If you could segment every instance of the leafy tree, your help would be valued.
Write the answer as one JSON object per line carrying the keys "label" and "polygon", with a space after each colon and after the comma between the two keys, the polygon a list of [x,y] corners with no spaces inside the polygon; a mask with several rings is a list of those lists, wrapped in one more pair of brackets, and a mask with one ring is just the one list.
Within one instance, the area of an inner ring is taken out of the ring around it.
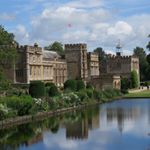
{"label": "leafy tree", "polygon": [[150,65],[150,54],[148,54],[146,58],[149,65]]}
{"label": "leafy tree", "polygon": [[137,70],[133,70],[131,73],[131,84],[132,88],[137,88],[139,84],[138,81],[138,75],[136,71]]}
{"label": "leafy tree", "polygon": [[17,54],[16,51],[17,42],[14,40],[14,36],[13,34],[8,32],[1,26],[0,27],[0,65],[2,69],[10,67],[13,67],[14,62],[15,64]]}
{"label": "leafy tree", "polygon": [[140,76],[142,81],[147,80],[146,69],[148,67],[148,63],[146,59],[146,53],[143,48],[139,47],[136,47],[134,50],[134,55],[138,56],[139,58],[140,72]]}
{"label": "leafy tree", "polygon": [[[149,41],[146,47],[150,52],[150,41]],[[150,34],[148,36],[150,39]]]}
{"label": "leafy tree", "polygon": [[55,41],[54,43],[50,44],[50,45],[45,47],[46,50],[53,51],[57,52],[59,55],[64,56],[64,51],[63,44],[59,42]]}

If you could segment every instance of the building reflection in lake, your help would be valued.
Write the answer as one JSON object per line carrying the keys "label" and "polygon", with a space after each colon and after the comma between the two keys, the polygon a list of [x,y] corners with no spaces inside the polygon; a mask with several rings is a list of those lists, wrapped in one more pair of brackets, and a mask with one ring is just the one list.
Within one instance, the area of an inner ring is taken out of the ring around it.
{"label": "building reflection in lake", "polygon": [[128,121],[136,120],[140,113],[140,109],[135,107],[133,109],[132,107],[128,108],[116,107],[118,108],[113,107],[115,108],[108,108],[106,109],[107,117],[107,123],[111,124],[112,123],[115,121],[116,121],[118,126],[118,131],[119,129],[120,133],[122,133],[124,129],[124,123]]}
{"label": "building reflection in lake", "polygon": [[81,140],[89,138],[88,137],[88,133],[89,129],[95,129],[99,128],[99,107],[95,107],[95,109],[91,108],[91,109],[84,110],[86,111],[81,112],[82,114],[80,119],[75,122],[71,123],[71,122],[66,125],[66,138],[69,139],[80,139],[78,140],[83,139]]}

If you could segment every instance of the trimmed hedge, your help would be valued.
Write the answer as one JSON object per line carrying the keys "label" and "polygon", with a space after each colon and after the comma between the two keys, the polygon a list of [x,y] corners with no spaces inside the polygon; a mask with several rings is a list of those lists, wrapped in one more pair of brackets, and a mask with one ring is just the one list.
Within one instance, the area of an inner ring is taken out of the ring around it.
{"label": "trimmed hedge", "polygon": [[53,96],[57,96],[59,93],[57,86],[53,83],[48,83],[44,86],[46,86],[46,91],[48,95],[48,96],[53,97]]}
{"label": "trimmed hedge", "polygon": [[85,86],[84,81],[80,80],[75,81],[77,82],[77,91],[84,89],[85,89]]}
{"label": "trimmed hedge", "polygon": [[67,89],[74,91],[76,91],[77,87],[77,83],[76,80],[72,79],[68,80],[64,83],[64,87],[65,91]]}
{"label": "trimmed hedge", "polygon": [[44,96],[45,96],[45,86],[43,82],[39,81],[34,81],[30,83],[29,89],[29,93],[32,97],[36,98],[40,98]]}

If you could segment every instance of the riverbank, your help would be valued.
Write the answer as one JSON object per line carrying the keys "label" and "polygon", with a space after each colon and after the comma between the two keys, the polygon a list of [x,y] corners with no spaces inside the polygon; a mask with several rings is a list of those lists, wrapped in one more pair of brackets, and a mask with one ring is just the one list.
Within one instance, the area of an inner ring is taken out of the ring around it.
{"label": "riverbank", "polygon": [[111,102],[115,100],[118,100],[122,98],[122,96],[117,96],[117,97],[105,99],[105,102],[104,100],[102,101],[98,101],[100,102],[93,101],[93,103],[92,103],[81,105],[65,108],[58,109],[46,112],[47,111],[41,112],[36,113],[38,114],[30,115],[19,116],[12,118],[5,119],[1,121],[0,122],[0,129],[4,129],[9,128],[13,126],[18,125],[29,123],[33,121],[41,121],[49,117],[62,115],[66,113],[67,112],[71,112],[77,110],[79,110],[85,108],[94,106],[100,104]]}
{"label": "riverbank", "polygon": [[132,92],[125,95],[124,94],[124,98],[150,98],[150,90],[141,90],[143,91]]}

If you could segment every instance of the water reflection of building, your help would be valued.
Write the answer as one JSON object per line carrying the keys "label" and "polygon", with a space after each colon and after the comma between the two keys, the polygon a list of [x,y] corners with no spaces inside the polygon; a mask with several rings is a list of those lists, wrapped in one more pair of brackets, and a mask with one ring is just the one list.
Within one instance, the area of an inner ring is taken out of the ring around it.
{"label": "water reflection of building", "polygon": [[70,139],[87,139],[88,137],[88,120],[86,116],[85,118],[73,123],[68,123],[66,126],[66,137]]}
{"label": "water reflection of building", "polygon": [[100,127],[100,119],[99,112],[99,108],[97,109],[95,109],[95,114],[94,114],[90,117],[89,117],[88,121],[88,125],[89,129],[94,130],[92,129],[96,129]]}
{"label": "water reflection of building", "polygon": [[133,107],[129,108],[121,108],[117,107],[119,108],[107,108],[107,123],[112,123],[113,121],[117,121],[118,126],[118,130],[121,132],[123,132],[124,126],[125,121],[134,120],[139,116],[139,112],[140,113],[138,108],[131,108]]}
{"label": "water reflection of building", "polygon": [[67,123],[66,128],[66,136],[67,138],[76,139],[87,139],[88,137],[88,130],[91,129],[95,129],[99,128],[99,124],[100,120],[99,115],[99,107],[94,108],[96,109],[90,108],[92,109],[88,109],[83,112],[81,112],[82,116],[82,118],[81,118],[75,122],[71,123]]}

